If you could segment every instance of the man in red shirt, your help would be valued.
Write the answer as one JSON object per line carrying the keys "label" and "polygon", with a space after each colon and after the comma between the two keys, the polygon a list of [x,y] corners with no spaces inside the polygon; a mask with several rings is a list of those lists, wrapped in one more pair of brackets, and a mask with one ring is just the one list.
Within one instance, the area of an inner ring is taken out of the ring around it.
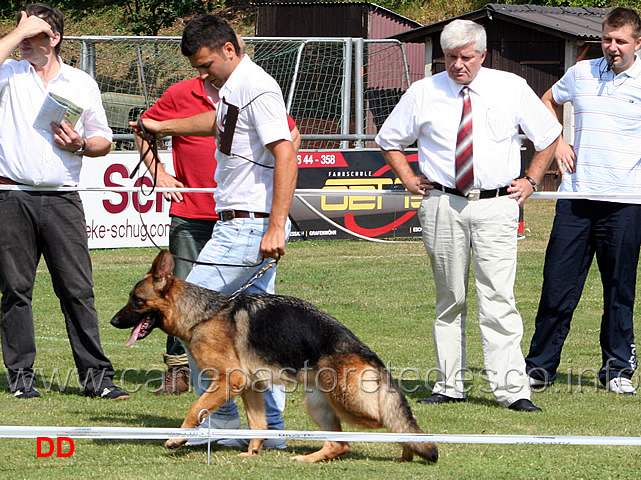
{"label": "man in red shirt", "polygon": [[[218,218],[212,193],[189,193],[174,192],[165,194],[165,198],[171,201],[170,211],[171,223],[169,238],[169,249],[172,254],[180,257],[196,259],[201,249],[211,237],[213,227]],[[202,187],[215,187],[214,174],[216,166],[214,137],[172,137],[172,148],[175,176],[168,174],[161,164],[152,165],[153,160],[150,153],[144,158],[150,172],[155,177],[156,186],[164,188]],[[164,120],[178,115],[186,117],[213,110],[218,101],[218,93],[211,83],[197,78],[176,83],[167,89],[162,96],[142,117],[157,120]],[[165,380],[159,389],[154,392],[159,395],[179,394],[189,390],[189,368],[186,353],[180,341],[175,337],[167,336],[167,350],[163,357],[168,369]],[[175,276],[184,280],[192,268],[191,263],[176,258]]]}

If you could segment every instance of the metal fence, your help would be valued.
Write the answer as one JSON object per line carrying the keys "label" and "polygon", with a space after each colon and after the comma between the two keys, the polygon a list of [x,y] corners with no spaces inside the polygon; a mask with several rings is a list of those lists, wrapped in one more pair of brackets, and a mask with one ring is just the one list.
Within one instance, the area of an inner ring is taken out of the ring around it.
{"label": "metal fence", "polygon": [[[323,149],[373,147],[372,139],[403,93],[409,87],[409,74],[403,45],[399,41],[343,38],[262,38],[250,37],[244,39],[247,54],[277,80],[282,89],[288,110],[301,131],[304,149]],[[114,131],[117,149],[132,148],[132,138],[128,125],[129,120],[135,119],[161,96],[165,89],[176,82],[194,77],[196,73],[187,60],[180,52],[180,37],[134,37],[83,36],[65,38],[61,55],[66,62],[89,73],[98,82],[110,126]]]}

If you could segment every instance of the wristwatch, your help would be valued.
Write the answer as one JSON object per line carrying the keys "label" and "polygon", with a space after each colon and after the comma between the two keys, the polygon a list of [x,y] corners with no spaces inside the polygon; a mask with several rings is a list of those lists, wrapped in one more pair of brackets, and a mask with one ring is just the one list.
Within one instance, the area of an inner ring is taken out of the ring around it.
{"label": "wristwatch", "polygon": [[80,156],[84,155],[86,146],[86,139],[83,138],[83,143],[81,147],[77,150],[72,153],[75,155]]}
{"label": "wristwatch", "polygon": [[534,192],[537,192],[538,190],[538,184],[530,177],[528,176],[523,177],[532,185]]}

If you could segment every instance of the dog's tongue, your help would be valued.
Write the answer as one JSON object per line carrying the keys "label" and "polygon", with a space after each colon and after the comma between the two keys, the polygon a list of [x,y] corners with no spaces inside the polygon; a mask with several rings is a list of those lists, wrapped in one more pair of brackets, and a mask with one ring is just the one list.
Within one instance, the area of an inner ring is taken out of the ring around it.
{"label": "dog's tongue", "polygon": [[134,328],[131,335],[129,340],[125,346],[127,348],[134,344],[138,338],[139,333],[142,328],[143,322],[141,322]]}

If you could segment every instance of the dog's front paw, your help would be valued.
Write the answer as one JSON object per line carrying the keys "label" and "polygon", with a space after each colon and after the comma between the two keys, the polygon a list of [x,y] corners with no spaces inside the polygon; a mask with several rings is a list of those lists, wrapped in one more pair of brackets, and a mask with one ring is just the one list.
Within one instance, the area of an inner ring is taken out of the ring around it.
{"label": "dog's front paw", "polygon": [[256,456],[260,454],[260,450],[258,449],[250,449],[246,452],[242,452],[238,455],[241,456],[247,457],[250,456]]}
{"label": "dog's front paw", "polygon": [[174,449],[178,448],[186,443],[187,443],[188,439],[184,438],[170,438],[165,442],[164,446],[169,449]]}

